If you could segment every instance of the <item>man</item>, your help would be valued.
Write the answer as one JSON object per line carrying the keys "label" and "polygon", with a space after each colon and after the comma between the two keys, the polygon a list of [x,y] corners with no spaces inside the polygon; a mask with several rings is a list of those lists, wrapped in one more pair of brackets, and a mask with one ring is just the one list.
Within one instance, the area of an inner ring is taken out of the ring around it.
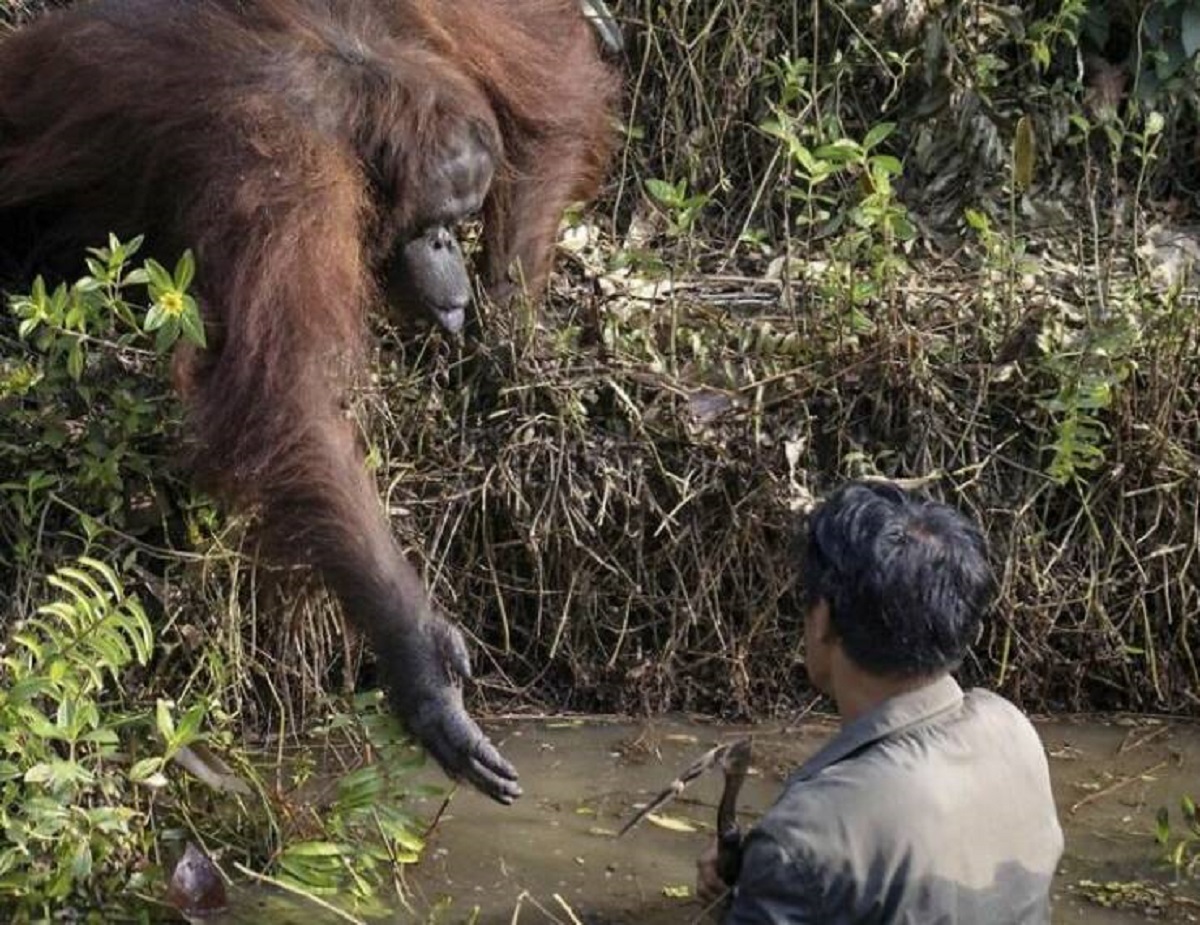
{"label": "man", "polygon": [[[834,699],[843,725],[838,735],[790,777],[781,796],[749,834],[725,925],[760,923],[977,923],[983,925],[1049,922],[1049,889],[1063,846],[1043,748],[1032,725],[1017,708],[996,694],[976,689],[965,694],[949,673],[960,665],[993,593],[984,540],[978,529],[952,508],[907,494],[890,483],[863,482],[842,487],[810,516],[803,553],[806,665],[813,686]],[[714,845],[699,860],[698,892],[709,901],[725,891],[716,872]]]}

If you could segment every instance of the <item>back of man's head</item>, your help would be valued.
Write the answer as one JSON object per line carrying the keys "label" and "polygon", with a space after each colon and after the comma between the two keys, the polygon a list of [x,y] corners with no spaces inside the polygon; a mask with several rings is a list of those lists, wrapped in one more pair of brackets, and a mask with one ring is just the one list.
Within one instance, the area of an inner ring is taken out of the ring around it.
{"label": "back of man's head", "polygon": [[861,668],[882,676],[909,677],[933,674],[958,667],[975,636],[992,594],[993,582],[984,538],[978,528],[954,508],[907,493],[891,483],[855,481],[837,490],[813,512],[808,522],[804,544],[802,578],[809,605],[823,598],[829,606],[831,623],[848,657]]}

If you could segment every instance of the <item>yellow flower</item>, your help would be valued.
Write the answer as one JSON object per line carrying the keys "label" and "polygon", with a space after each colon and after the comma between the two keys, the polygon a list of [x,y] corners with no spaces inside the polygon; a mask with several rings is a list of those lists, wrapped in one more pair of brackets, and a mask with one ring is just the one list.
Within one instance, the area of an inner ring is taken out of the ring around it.
{"label": "yellow flower", "polygon": [[185,306],[183,297],[181,293],[177,291],[168,291],[161,294],[159,300],[159,304],[165,314],[171,317],[178,317],[182,315]]}

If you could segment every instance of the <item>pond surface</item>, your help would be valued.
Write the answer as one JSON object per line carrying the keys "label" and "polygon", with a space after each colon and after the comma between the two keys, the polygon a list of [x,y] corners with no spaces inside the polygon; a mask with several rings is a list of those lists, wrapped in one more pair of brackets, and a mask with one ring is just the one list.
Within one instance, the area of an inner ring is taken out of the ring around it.
{"label": "pond surface", "polygon": [[[837,729],[829,719],[809,719],[795,727],[718,725],[679,718],[648,721],[552,720],[491,724],[491,732],[520,769],[526,796],[509,809],[461,789],[440,819],[423,863],[408,875],[413,911],[396,914],[396,922],[575,923],[598,925],[710,922],[692,893],[695,858],[711,835],[722,782],[719,771],[698,779],[661,813],[695,831],[664,828],[646,821],[618,840],[613,835],[627,819],[706,749],[751,730],[755,733],[753,766],[739,800],[746,825],[770,804],[788,773],[823,744]],[[1037,723],[1050,758],[1055,794],[1068,846],[1055,886],[1054,923],[1121,923],[1155,921],[1200,921],[1200,892],[1176,887],[1153,836],[1156,811],[1165,804],[1175,811],[1184,792],[1200,797],[1200,725],[1166,721],[1057,719]],[[225,922],[339,922],[319,909],[294,907],[266,913],[260,897],[250,896]],[[1115,902],[1117,909],[1100,906],[1095,899]]]}

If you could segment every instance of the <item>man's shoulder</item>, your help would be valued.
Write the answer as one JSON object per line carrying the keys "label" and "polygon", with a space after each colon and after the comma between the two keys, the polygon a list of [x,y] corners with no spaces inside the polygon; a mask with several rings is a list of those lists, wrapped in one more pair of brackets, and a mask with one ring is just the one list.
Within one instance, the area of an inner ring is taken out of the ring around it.
{"label": "man's shoulder", "polygon": [[964,693],[964,704],[969,707],[1028,725],[1030,720],[1021,709],[1000,694],[987,688],[974,687],[967,689]]}
{"label": "man's shoulder", "polygon": [[976,687],[966,692],[960,708],[883,738],[808,777],[801,774],[790,781],[760,822],[760,827],[787,846],[815,838],[828,844],[854,828],[855,818],[868,817],[878,825],[894,818],[908,820],[924,801],[944,802],[947,782],[957,788],[973,780],[984,788],[1016,766],[1040,773],[1045,765],[1044,751],[1034,725],[1018,707],[997,693]]}
{"label": "man's shoulder", "polygon": [[1017,706],[996,692],[982,688],[973,688],[965,692],[962,715],[963,722],[994,736],[1012,735],[1013,739],[1010,744],[1016,747],[1024,747],[1040,754],[1042,750],[1040,738],[1030,718]]}

